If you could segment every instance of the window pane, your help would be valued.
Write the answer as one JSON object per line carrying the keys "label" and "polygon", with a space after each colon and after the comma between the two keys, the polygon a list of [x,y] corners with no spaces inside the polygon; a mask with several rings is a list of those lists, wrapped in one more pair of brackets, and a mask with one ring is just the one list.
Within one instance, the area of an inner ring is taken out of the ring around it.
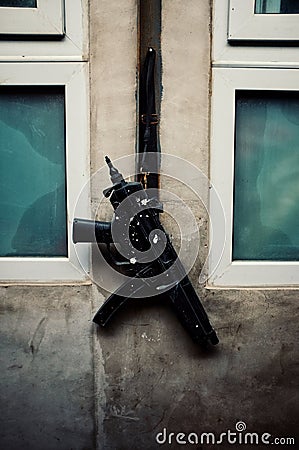
{"label": "window pane", "polygon": [[258,14],[267,14],[267,13],[271,14],[275,13],[286,14],[299,14],[299,0],[255,0],[255,13]]}
{"label": "window pane", "polygon": [[35,8],[37,7],[37,3],[36,0],[0,0],[0,7],[18,7],[31,8]]}
{"label": "window pane", "polygon": [[236,91],[236,100],[235,162],[233,241],[233,260],[299,260],[299,104],[299,93],[295,92],[253,91]]}
{"label": "window pane", "polygon": [[65,152],[65,116],[64,87],[39,86],[33,87],[2,87],[0,89],[0,222],[0,256],[67,256]]}

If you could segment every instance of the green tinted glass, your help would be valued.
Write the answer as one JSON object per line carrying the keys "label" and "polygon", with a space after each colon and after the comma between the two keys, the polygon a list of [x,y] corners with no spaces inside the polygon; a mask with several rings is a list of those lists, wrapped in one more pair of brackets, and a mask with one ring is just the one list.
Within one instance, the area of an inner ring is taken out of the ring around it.
{"label": "green tinted glass", "polygon": [[65,114],[64,87],[0,87],[0,256],[67,256],[66,199],[65,152]]}
{"label": "green tinted glass", "polygon": [[233,260],[299,260],[299,94],[295,92],[288,92],[236,91],[235,165],[234,198],[233,242]]}
{"label": "green tinted glass", "polygon": [[0,7],[17,7],[32,8],[36,8],[37,6],[37,1],[35,0],[0,0]]}
{"label": "green tinted glass", "polygon": [[255,14],[261,14],[298,14],[299,12],[299,0],[255,0]]}

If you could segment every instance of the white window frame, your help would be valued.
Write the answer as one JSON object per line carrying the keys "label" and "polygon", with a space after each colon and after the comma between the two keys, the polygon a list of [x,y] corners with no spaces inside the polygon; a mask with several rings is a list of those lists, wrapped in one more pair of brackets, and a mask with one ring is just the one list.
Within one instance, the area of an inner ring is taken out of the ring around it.
{"label": "white window frame", "polygon": [[[226,224],[224,248],[222,256],[219,261],[219,251],[214,245],[210,245],[209,267],[209,276],[208,285],[223,287],[260,287],[299,286],[299,262],[277,261],[232,261],[232,254],[234,167],[234,144],[235,122],[235,90],[299,91],[298,76],[298,70],[294,69],[244,68],[213,68],[211,132],[211,162],[210,171],[212,187],[219,195],[225,212]],[[213,235],[222,236],[224,231],[218,228],[224,225],[217,220],[217,205],[215,201],[216,195],[210,195],[210,211],[213,228]]]}
{"label": "white window frame", "polygon": [[[281,45],[275,46],[275,42],[268,46],[256,45],[257,41],[253,39],[248,41],[249,45],[237,45],[238,41],[235,42],[236,45],[231,45],[228,40],[229,18],[229,0],[213,0],[213,26],[212,30],[213,41],[212,62],[214,67],[243,67],[299,67],[299,47],[287,46],[281,47]],[[251,0],[240,0],[239,3],[242,3],[242,10],[246,12],[246,3],[253,1]],[[283,15],[279,14],[279,21],[283,20]],[[293,15],[296,19],[299,24],[298,15]],[[298,39],[299,38],[297,25],[296,31]],[[262,14],[262,19],[266,16]],[[251,37],[255,37],[253,33]],[[251,5],[251,12],[253,10]]]}
{"label": "white window frame", "polygon": [[37,8],[0,7],[0,35],[14,35],[18,36],[23,35],[36,35],[43,36],[62,37],[64,34],[63,0],[37,0]]}
{"label": "white window frame", "polygon": [[228,39],[229,42],[236,41],[265,41],[269,42],[286,41],[290,41],[299,43],[298,26],[299,14],[255,14],[255,0],[230,0],[229,9],[229,16]]}
{"label": "white window frame", "polygon": [[[88,54],[88,0],[38,0],[39,7],[35,13],[33,8],[26,11],[27,8],[4,8],[0,7],[0,33],[7,28],[9,32],[4,40],[5,34],[0,41],[0,61],[42,61],[44,60],[49,61],[53,60],[58,61],[76,61],[87,60]],[[17,33],[15,26],[19,23],[31,29],[27,31],[27,35],[32,35],[32,38],[22,40],[22,36],[26,38],[26,33]],[[21,19],[26,13],[28,14],[33,11],[35,15],[35,20],[28,18]],[[10,39],[10,34],[14,34],[19,36],[18,41]],[[51,34],[46,24],[50,24],[54,31]],[[51,36],[56,40],[47,39],[43,39],[44,35]],[[37,26],[36,21],[38,22],[40,28],[33,28]],[[61,24],[57,26],[57,20],[59,23],[62,18]],[[10,29],[13,23],[15,29]],[[4,10],[9,10],[4,14]]]}
{"label": "white window frame", "polygon": [[0,68],[3,86],[24,85],[30,86],[45,85],[65,85],[66,142],[66,166],[68,238],[68,257],[43,258],[39,257],[6,257],[0,258],[0,276],[2,283],[19,282],[25,283],[36,282],[83,282],[88,280],[88,274],[90,267],[90,246],[86,244],[75,249],[72,239],[72,225],[75,208],[78,215],[82,217],[89,217],[89,200],[86,188],[83,192],[86,197],[84,202],[81,193],[79,209],[76,205],[80,192],[89,178],[89,123],[88,81],[88,67],[86,63],[74,62],[63,63],[58,62],[54,63],[1,63]]}

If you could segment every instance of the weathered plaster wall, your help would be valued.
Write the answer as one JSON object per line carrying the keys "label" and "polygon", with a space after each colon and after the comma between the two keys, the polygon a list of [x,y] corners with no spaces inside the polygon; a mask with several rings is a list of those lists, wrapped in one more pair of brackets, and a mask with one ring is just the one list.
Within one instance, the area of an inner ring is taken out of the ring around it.
{"label": "weathered plaster wall", "polygon": [[210,24],[210,2],[205,0],[200,2],[192,1],[183,2],[168,0],[163,0],[162,5],[162,31],[163,97],[161,117],[161,145],[163,152],[172,154],[196,164],[204,173],[208,174],[208,155],[209,141],[208,134],[209,126],[210,40],[209,30]]}
{"label": "weathered plaster wall", "polygon": [[136,96],[137,44],[137,5],[136,0],[124,0],[113,2],[105,0],[95,1],[90,2],[90,71],[91,93],[91,149],[92,173],[104,165],[104,156],[108,154],[114,159],[134,153],[135,149],[136,123]]}
{"label": "weathered plaster wall", "polygon": [[[106,330],[100,330],[91,324],[92,314],[104,298],[95,286],[31,286],[1,287],[1,409],[0,447],[8,450],[51,449],[151,450],[159,447],[154,438],[166,427],[167,432],[213,432],[217,435],[230,429],[234,432],[236,422],[243,420],[249,431],[297,438],[298,445],[299,389],[298,338],[298,291],[268,290],[207,290],[196,284],[205,255],[204,249],[191,277],[219,334],[220,345],[211,352],[204,352],[190,340],[167,303],[136,301],[122,311]],[[208,174],[210,43],[210,2],[164,0],[162,15],[163,97],[161,112],[161,150],[190,160]],[[137,37],[137,4],[135,0],[124,0],[113,2],[92,0],[90,4],[91,146],[92,173],[101,167],[106,153],[115,158],[133,153],[135,148],[135,108]],[[203,246],[207,245],[207,218],[203,207],[185,189],[174,184],[176,191],[192,209],[200,225]],[[185,445],[184,448],[207,448],[232,449],[232,444],[217,445]],[[98,193],[95,185],[92,194],[93,205],[97,205]],[[163,448],[181,448],[175,443]],[[107,208],[104,213],[107,220],[111,211]]]}
{"label": "weathered plaster wall", "polygon": [[[235,424],[242,419],[247,425],[248,431],[283,436],[298,437],[299,398],[298,393],[298,314],[297,291],[207,290],[197,284],[199,272],[207,251],[201,249],[199,258],[192,273],[192,278],[218,332],[221,342],[213,351],[205,353],[192,343],[178,322],[169,305],[137,301],[122,311],[107,330],[97,330],[95,346],[103,361],[105,404],[100,400],[99,407],[103,420],[98,438],[99,447],[105,449],[153,449],[159,447],[155,440],[156,434],[165,428],[169,432],[213,432],[218,436],[229,429],[235,432]],[[163,0],[162,5],[162,28],[163,98],[161,108],[161,152],[177,155],[197,165],[204,173],[208,174],[209,148],[210,24],[210,2]],[[188,189],[176,181],[162,177],[162,189],[173,189],[192,209],[198,221],[204,249],[207,244],[207,217],[204,208]],[[185,445],[186,448],[212,448],[208,445]],[[233,448],[231,444],[224,443],[213,448]],[[173,443],[170,448],[181,448],[178,444]],[[176,230],[173,238],[177,242]]]}
{"label": "weathered plaster wall", "polygon": [[0,448],[7,450],[74,449],[78,450],[94,448],[94,421],[92,336],[90,320],[91,314],[90,286],[59,287],[11,286],[0,288],[0,333],[1,369],[0,373],[1,393],[0,407],[1,411]]}

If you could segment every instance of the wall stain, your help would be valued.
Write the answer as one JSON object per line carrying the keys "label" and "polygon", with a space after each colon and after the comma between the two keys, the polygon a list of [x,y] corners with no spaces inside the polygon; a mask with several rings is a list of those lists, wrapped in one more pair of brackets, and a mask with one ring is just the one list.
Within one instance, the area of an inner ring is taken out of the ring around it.
{"label": "wall stain", "polygon": [[33,335],[28,344],[29,350],[34,357],[38,352],[40,346],[45,334],[47,319],[46,317],[43,317],[39,322],[33,334]]}

